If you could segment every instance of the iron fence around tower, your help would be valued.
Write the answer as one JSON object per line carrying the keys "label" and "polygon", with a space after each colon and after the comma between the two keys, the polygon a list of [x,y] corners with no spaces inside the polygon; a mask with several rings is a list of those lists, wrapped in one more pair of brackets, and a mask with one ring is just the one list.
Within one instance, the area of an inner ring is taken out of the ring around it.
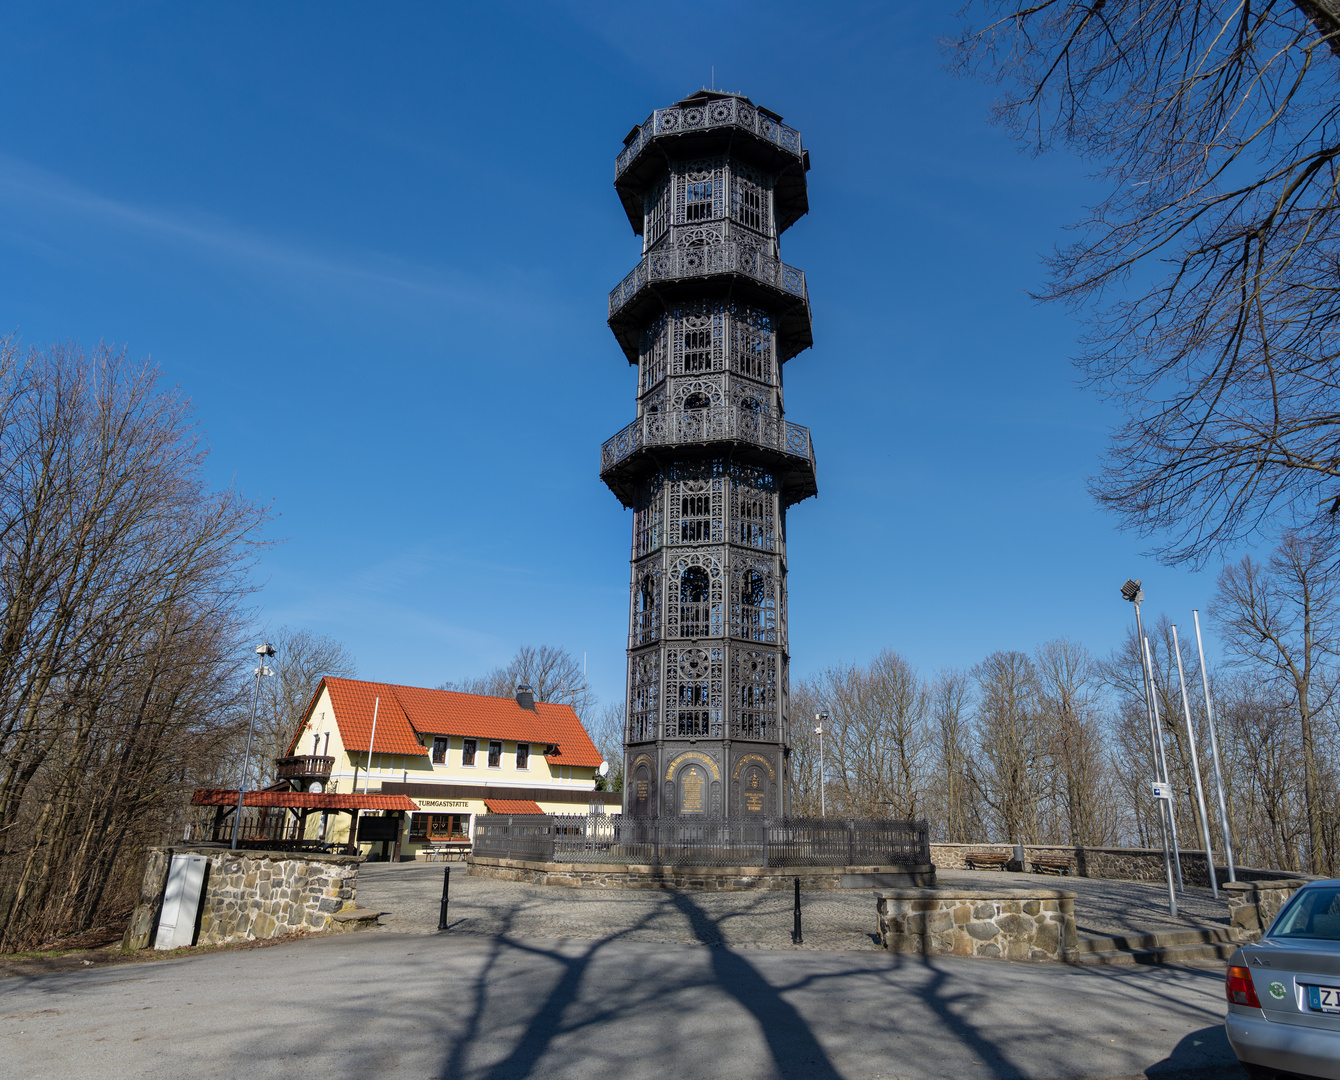
{"label": "iron fence around tower", "polygon": [[473,850],[474,856],[546,862],[627,863],[646,865],[743,866],[773,867],[930,864],[927,822],[884,819],[830,819],[794,818],[748,821],[737,819],[644,818],[625,815],[483,815],[475,818]]}

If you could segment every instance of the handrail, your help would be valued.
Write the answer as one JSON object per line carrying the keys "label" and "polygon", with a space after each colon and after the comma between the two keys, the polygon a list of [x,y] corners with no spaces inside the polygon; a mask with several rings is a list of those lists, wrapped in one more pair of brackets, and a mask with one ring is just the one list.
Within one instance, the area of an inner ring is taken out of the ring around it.
{"label": "handrail", "polygon": [[669,248],[646,255],[609,295],[609,313],[611,317],[650,281],[703,276],[725,273],[741,273],[756,280],[779,288],[809,303],[804,272],[746,243],[734,240],[716,244]]}
{"label": "handrail", "polygon": [[646,144],[658,136],[725,127],[742,128],[801,158],[803,154],[800,132],[768,116],[756,107],[736,98],[723,98],[686,106],[673,106],[655,110],[633,135],[616,158],[616,180]]}
{"label": "handrail", "polygon": [[732,407],[714,408],[644,414],[601,445],[601,469],[602,473],[643,447],[718,441],[742,441],[776,450],[791,456],[806,459],[814,466],[812,442],[808,428],[772,416]]}

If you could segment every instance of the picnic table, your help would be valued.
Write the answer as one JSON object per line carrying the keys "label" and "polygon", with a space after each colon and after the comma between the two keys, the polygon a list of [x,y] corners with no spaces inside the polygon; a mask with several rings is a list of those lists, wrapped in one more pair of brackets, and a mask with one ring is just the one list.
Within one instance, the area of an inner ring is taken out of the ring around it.
{"label": "picnic table", "polygon": [[425,854],[425,861],[463,861],[470,851],[472,846],[470,841],[430,841],[424,850]]}

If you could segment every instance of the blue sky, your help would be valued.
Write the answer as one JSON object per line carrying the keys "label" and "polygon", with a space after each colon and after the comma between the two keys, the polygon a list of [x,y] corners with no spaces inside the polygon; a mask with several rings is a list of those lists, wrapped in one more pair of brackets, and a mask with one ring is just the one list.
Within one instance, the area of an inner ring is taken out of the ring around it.
{"label": "blue sky", "polygon": [[352,4],[48,3],[10,2],[1,12],[0,324],[29,342],[106,340],[153,359],[195,402],[212,447],[211,475],[275,505],[277,544],[261,565],[260,618],[328,634],[348,645],[365,677],[428,685],[490,669],[524,643],[555,643],[589,656],[591,685],[605,700],[623,696],[630,517],[597,479],[599,443],[633,418],[634,376],[604,323],[607,295],[640,253],[612,187],[614,157],[631,125],[711,80],[781,113],[811,149],[810,212],[783,237],[783,257],[808,273],[816,345],[786,366],[787,416],[813,430],[821,492],[789,515],[792,677],[893,646],[927,672],[1067,634],[1105,653],[1130,625],[1117,589],[1127,576],[1144,577],[1149,616],[1165,609],[1180,623],[1208,603],[1215,573],[1168,569],[1139,554],[1147,545],[1097,510],[1084,489],[1115,416],[1077,386],[1069,362],[1080,327],[1064,311],[1028,299],[1042,277],[1040,258],[1099,195],[1080,163],[1059,154],[1031,158],[987,122],[993,88],[947,74],[936,37],[953,32],[955,4]]}

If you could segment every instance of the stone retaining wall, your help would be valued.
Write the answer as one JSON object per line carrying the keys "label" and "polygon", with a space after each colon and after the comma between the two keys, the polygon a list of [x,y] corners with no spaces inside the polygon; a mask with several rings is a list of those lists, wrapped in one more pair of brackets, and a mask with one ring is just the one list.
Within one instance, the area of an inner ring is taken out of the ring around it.
{"label": "stone retaining wall", "polygon": [[209,945],[271,937],[299,931],[341,931],[357,924],[332,918],[335,914],[355,907],[358,868],[363,856],[314,854],[295,852],[233,851],[214,847],[182,846],[149,849],[138,903],[124,937],[123,949],[144,949],[153,943],[172,854],[186,852],[208,856],[196,945]]}
{"label": "stone retaining wall", "polygon": [[1074,912],[1075,893],[1055,890],[1001,890],[997,891],[907,888],[879,891],[877,903],[879,937],[883,947],[893,952],[1036,961],[1062,961],[1078,944]]}
{"label": "stone retaining wall", "polygon": [[[1074,859],[1074,874],[1082,877],[1161,882],[1165,880],[1163,849],[1104,847],[1076,847],[1052,845],[1024,845],[1026,870],[1032,870],[1032,856],[1054,856]],[[949,844],[931,843],[931,861],[940,869],[965,869],[967,852],[993,850],[1013,855],[1014,846],[1006,844]],[[1209,877],[1204,851],[1182,849],[1180,855],[1184,883],[1209,888]],[[1248,867],[1236,867],[1238,881],[1274,880],[1292,876],[1290,872]],[[1226,866],[1216,865],[1216,878],[1221,886],[1228,881]]]}
{"label": "stone retaining wall", "polygon": [[936,868],[930,864],[838,867],[712,867],[658,866],[610,863],[555,863],[470,856],[467,873],[471,876],[548,885],[594,888],[694,889],[715,891],[792,889],[795,877],[801,878],[802,889],[811,890],[898,885],[934,886]]}
{"label": "stone retaining wall", "polygon": [[1264,931],[1297,889],[1308,883],[1305,879],[1298,879],[1226,882],[1221,887],[1229,909],[1231,925],[1248,932],[1258,935]]}

